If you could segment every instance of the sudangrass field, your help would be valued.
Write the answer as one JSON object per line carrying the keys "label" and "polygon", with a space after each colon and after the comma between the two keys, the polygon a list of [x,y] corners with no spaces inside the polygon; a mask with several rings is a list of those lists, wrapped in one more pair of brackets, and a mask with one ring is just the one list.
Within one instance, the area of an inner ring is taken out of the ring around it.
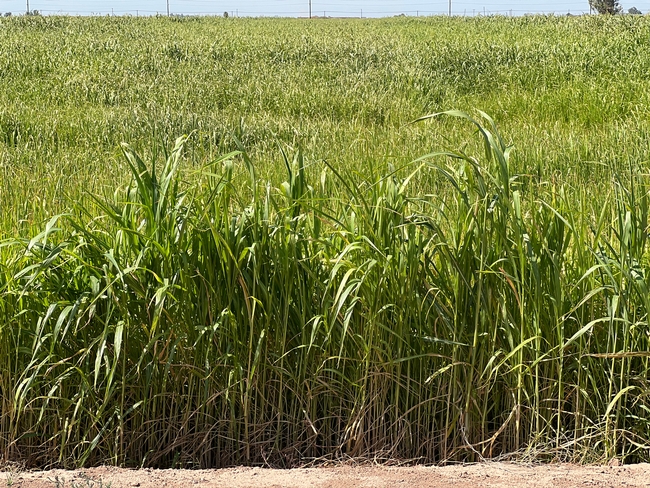
{"label": "sudangrass field", "polygon": [[599,462],[613,458],[634,462],[650,460],[650,250],[648,221],[650,202],[650,18],[642,16],[583,17],[332,19],[102,18],[42,17],[0,18],[0,460],[41,467],[107,464],[162,467],[218,467],[239,464],[285,467],[352,458],[429,463],[506,459]]}

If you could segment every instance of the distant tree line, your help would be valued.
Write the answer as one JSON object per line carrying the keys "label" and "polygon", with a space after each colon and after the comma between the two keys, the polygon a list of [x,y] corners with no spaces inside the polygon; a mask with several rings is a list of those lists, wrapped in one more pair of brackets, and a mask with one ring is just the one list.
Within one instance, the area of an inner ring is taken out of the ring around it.
{"label": "distant tree line", "polygon": [[[39,16],[42,14],[38,11],[40,10],[32,10],[34,11],[29,11],[24,15],[33,16]],[[3,15],[1,11],[0,14],[0,16],[9,17],[13,16],[12,15],[12,12],[5,12]]]}
{"label": "distant tree line", "polygon": [[[623,12],[623,8],[620,4],[619,0],[589,0],[590,7],[598,13],[601,14],[611,14],[609,15],[619,14]],[[635,7],[633,7],[628,10],[628,13],[634,15],[639,15],[643,13]]]}
{"label": "distant tree line", "polygon": [[622,8],[618,0],[589,0],[590,7],[600,14],[618,14],[622,12]]}

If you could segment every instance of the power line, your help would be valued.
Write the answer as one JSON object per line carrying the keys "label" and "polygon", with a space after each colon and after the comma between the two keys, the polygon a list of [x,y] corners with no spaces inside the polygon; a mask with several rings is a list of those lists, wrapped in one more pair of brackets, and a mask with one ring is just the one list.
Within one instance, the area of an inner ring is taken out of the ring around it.
{"label": "power line", "polygon": [[[382,17],[402,14],[415,16],[446,15],[452,16],[497,15],[519,16],[529,13],[554,14],[562,15],[569,11],[575,14],[589,14],[589,3],[585,0],[568,0],[560,7],[550,2],[543,5],[536,2],[512,4],[503,0],[485,0],[481,2],[465,0],[450,0],[433,5],[429,0],[419,0],[404,2],[395,2],[395,0],[375,0],[371,2],[364,0],[342,2],[341,0],[322,0],[317,5],[311,0],[274,0],[265,3],[243,2],[238,3],[239,16],[276,16],[289,17],[314,16],[314,8],[326,11],[326,15],[337,17],[359,17],[361,10],[363,18]],[[156,3],[149,0],[148,4],[137,5],[133,0],[89,1],[78,9],[73,7],[70,0],[26,0],[26,11],[31,14],[31,5],[34,4],[38,11],[47,14],[60,14],[99,15],[113,12],[117,15],[149,15],[160,13],[172,16],[171,0],[166,0],[164,9],[159,12],[148,10],[147,6],[155,8]],[[191,0],[187,1],[175,0],[175,15],[221,15],[216,10],[214,0]],[[227,11],[235,10],[231,0],[218,9],[225,7]],[[140,6],[145,7],[136,10]]]}

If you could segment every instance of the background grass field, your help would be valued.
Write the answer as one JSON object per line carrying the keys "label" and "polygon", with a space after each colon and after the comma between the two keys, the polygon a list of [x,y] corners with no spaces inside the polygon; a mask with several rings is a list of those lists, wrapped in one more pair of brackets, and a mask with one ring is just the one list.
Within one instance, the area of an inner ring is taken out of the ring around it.
{"label": "background grass field", "polygon": [[[620,457],[628,461],[648,460],[650,439],[648,197],[650,21],[642,16],[459,18],[335,20],[20,17],[0,21],[0,454],[38,466],[110,463],[153,466],[212,467],[243,463],[285,466],[349,456],[441,462],[504,456],[589,461]],[[463,111],[414,122],[418,117],[450,109]]]}

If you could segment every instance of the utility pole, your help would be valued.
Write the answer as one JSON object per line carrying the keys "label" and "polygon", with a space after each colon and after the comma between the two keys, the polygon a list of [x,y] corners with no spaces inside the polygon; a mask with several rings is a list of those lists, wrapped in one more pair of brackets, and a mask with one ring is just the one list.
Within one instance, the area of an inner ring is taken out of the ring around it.
{"label": "utility pole", "polygon": [[452,14],[452,0],[449,0],[449,16],[453,15]]}
{"label": "utility pole", "polygon": [[170,14],[170,11],[169,0],[167,0],[167,15],[169,18]]}
{"label": "utility pole", "polygon": [[309,0],[309,17],[311,20],[312,16],[312,0]]}
{"label": "utility pole", "polygon": [[27,4],[26,9],[28,15],[30,13],[29,0],[27,0],[26,3]]}

